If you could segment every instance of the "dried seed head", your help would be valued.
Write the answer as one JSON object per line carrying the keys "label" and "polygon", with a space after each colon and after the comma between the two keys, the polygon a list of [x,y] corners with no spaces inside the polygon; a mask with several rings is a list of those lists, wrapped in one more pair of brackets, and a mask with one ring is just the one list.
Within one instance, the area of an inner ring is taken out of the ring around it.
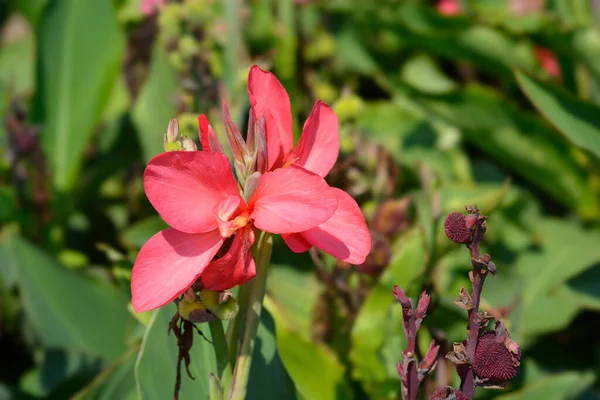
{"label": "dried seed head", "polygon": [[445,232],[448,238],[453,241],[457,243],[467,243],[470,238],[472,229],[467,226],[466,217],[462,213],[454,212],[449,214],[445,221],[444,226]]}
{"label": "dried seed head", "polygon": [[485,383],[485,385],[500,385],[516,376],[521,354],[519,347],[510,337],[502,334],[498,335],[495,331],[489,331],[482,334],[479,340],[475,353],[474,360],[472,364],[473,370],[481,382]]}
{"label": "dried seed head", "polygon": [[468,400],[468,397],[461,391],[448,386],[439,388],[431,395],[430,400]]}

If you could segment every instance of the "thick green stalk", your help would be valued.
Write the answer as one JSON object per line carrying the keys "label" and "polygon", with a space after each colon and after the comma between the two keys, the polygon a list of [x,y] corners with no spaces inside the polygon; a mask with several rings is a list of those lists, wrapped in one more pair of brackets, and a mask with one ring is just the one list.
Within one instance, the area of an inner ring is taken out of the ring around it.
{"label": "thick green stalk", "polygon": [[245,321],[242,328],[241,335],[241,347],[236,362],[230,389],[229,400],[244,400],[246,397],[246,393],[254,346],[260,319],[266,287],[266,280],[268,267],[270,260],[273,243],[272,238],[269,233],[264,233],[257,247],[255,259],[257,274],[252,282],[248,304],[243,304],[240,308],[240,313],[245,313]]}
{"label": "thick green stalk", "polygon": [[221,320],[217,319],[209,321],[209,326],[210,330],[217,363],[217,375],[220,379],[223,377],[225,370],[229,365],[229,355],[223,325]]}

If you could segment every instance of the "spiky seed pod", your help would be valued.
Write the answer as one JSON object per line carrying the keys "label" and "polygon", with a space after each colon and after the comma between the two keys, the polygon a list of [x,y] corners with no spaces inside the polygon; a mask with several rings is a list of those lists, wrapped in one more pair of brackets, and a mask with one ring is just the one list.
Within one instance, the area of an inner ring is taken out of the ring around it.
{"label": "spiky seed pod", "polygon": [[468,397],[461,391],[448,386],[439,388],[431,395],[430,400],[468,400]]}
{"label": "spiky seed pod", "polygon": [[510,337],[491,331],[482,334],[479,340],[472,365],[473,370],[478,378],[487,385],[500,385],[516,376],[521,354],[519,347]]}
{"label": "spiky seed pod", "polygon": [[445,221],[444,225],[444,229],[446,234],[449,239],[457,243],[467,243],[471,237],[472,227],[467,226],[466,216],[458,212],[454,212],[449,214]]}

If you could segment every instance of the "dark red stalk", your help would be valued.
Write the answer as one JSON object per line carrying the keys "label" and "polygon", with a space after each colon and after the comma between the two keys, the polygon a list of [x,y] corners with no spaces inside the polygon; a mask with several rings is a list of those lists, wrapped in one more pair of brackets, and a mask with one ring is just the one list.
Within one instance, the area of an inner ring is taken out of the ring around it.
{"label": "dark red stalk", "polygon": [[[475,229],[472,240],[467,245],[470,251],[473,270],[470,276],[472,284],[472,290],[471,297],[473,302],[473,306],[468,312],[468,332],[466,348],[468,358],[474,361],[475,352],[480,334],[480,327],[477,320],[482,289],[486,277],[488,273],[487,269],[483,268],[481,263],[476,260],[480,260],[480,245],[486,230],[485,217],[479,215],[478,210],[473,210],[473,213],[477,215],[477,219]],[[473,399],[475,388],[475,376],[471,365],[464,365],[459,373],[461,378],[461,391],[467,396],[469,400]]]}
{"label": "dark red stalk", "polygon": [[417,364],[416,355],[416,343],[417,333],[420,327],[422,321],[426,314],[430,302],[430,298],[425,291],[422,292],[415,310],[413,312],[412,302],[400,287],[394,286],[393,294],[402,307],[403,313],[403,326],[407,342],[405,350],[403,352],[403,360],[396,364],[398,372],[402,382],[402,400],[416,400],[419,386],[426,374],[432,371],[435,367],[439,347],[432,341],[427,352],[419,364]]}

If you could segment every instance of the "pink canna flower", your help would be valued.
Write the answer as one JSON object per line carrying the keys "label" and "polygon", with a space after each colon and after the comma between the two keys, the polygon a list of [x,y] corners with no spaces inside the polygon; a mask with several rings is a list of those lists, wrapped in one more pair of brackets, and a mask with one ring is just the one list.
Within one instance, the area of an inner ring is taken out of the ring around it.
{"label": "pink canna flower", "polygon": [[[323,177],[327,175],[337,160],[340,146],[338,119],[332,109],[319,99],[314,105],[312,111],[304,125],[302,133],[297,145],[293,147],[292,117],[290,101],[286,91],[279,81],[272,73],[264,71],[257,66],[253,66],[250,70],[248,80],[248,92],[255,119],[264,118],[266,135],[267,163],[269,171],[292,166],[300,167]],[[340,189],[331,188],[336,197],[338,206],[333,216],[324,223],[302,232],[284,234],[283,238],[290,249],[296,253],[304,252],[314,246],[343,261],[353,264],[360,264],[364,262],[371,248],[371,237],[360,208],[351,196]]]}
{"label": "pink canna flower", "polygon": [[[149,162],[144,175],[145,192],[152,205],[170,226],[149,239],[141,249],[133,269],[131,286],[133,307],[138,312],[161,307],[180,295],[198,280],[209,290],[222,291],[245,283],[257,275],[251,249],[255,241],[255,228],[268,232],[282,235],[288,246],[295,252],[303,252],[315,246],[341,260],[354,264],[362,264],[371,248],[371,237],[360,209],[351,196],[339,189],[329,187],[324,179],[335,163],[339,152],[339,129],[337,117],[328,105],[318,100],[305,124],[299,143],[294,148],[290,103],[287,93],[275,76],[255,66],[249,71],[248,90],[252,108],[247,136],[244,142],[225,105],[223,111],[237,181],[214,130],[204,114],[198,118],[202,151],[172,151],[158,155]],[[233,238],[229,251],[219,259],[212,260],[227,238]]]}
{"label": "pink canna flower", "polygon": [[462,8],[460,0],[439,0],[437,3],[437,9],[440,14],[451,16],[452,15],[458,15],[462,13]]}
{"label": "pink canna flower", "polygon": [[[216,291],[228,289],[246,282],[256,275],[255,266],[250,251],[255,239],[253,227],[272,233],[286,233],[301,232],[314,227],[328,220],[337,209],[337,197],[321,177],[302,168],[293,166],[264,173],[246,203],[240,194],[228,158],[220,152],[174,151],[158,155],[149,162],[144,175],[144,186],[147,197],[161,216],[171,227],[156,234],[147,241],[140,251],[133,268],[131,286],[133,307],[138,312],[161,307],[179,296],[200,277],[205,287]],[[225,240],[234,235],[233,243],[225,256],[215,261],[211,261]]]}

